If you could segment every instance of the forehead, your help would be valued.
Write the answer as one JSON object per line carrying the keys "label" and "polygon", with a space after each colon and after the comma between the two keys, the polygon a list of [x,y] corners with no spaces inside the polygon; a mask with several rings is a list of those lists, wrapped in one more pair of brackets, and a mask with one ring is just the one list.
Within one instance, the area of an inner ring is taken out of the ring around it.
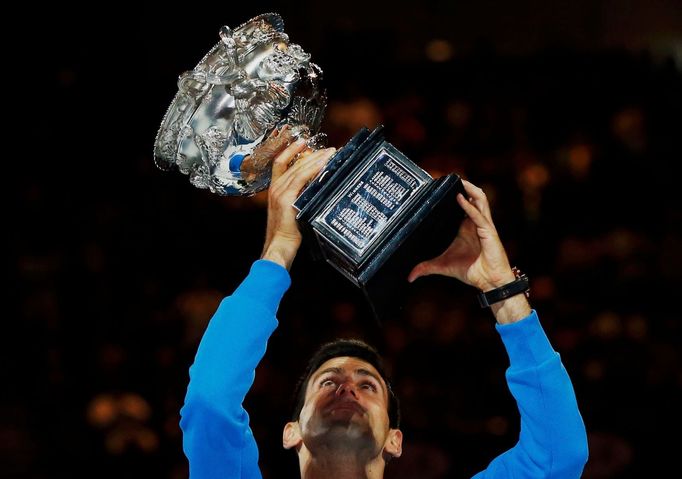
{"label": "forehead", "polygon": [[364,369],[374,374],[379,377],[381,377],[379,373],[371,363],[355,357],[346,356],[342,356],[329,359],[320,365],[317,370],[313,372],[313,376],[326,369],[333,368],[339,368],[345,371],[350,372],[359,369]]}
{"label": "forehead", "polygon": [[[352,375],[355,371],[360,370],[365,371],[371,375],[375,376],[381,383],[385,391],[386,388],[385,381],[374,366],[370,363],[359,358],[347,356],[341,356],[339,357],[331,358],[320,365],[310,376],[307,386],[307,390],[309,392],[314,382],[324,371],[332,369],[339,369],[345,374]],[[334,374],[330,370],[329,374]]]}

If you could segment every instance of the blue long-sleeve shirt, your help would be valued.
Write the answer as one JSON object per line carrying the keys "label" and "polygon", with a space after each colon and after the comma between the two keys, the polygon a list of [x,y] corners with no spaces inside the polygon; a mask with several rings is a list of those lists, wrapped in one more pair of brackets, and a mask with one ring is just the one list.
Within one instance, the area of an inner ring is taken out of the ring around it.
{"label": "blue long-sleeve shirt", "polygon": [[[277,327],[276,312],[282,297],[290,285],[290,278],[286,269],[275,263],[259,259],[252,266],[250,273],[232,295],[224,299],[211,320],[198,348],[194,363],[190,369],[190,381],[181,414],[184,451],[189,460],[191,479],[261,478],[258,462],[258,449],[249,425],[249,417],[242,404],[253,382],[256,368],[265,353],[268,339]],[[586,434],[569,377],[541,327],[537,315],[533,313],[517,323],[496,326],[508,353],[511,364],[506,374],[507,381],[521,413],[521,431],[518,444],[495,459],[474,478],[579,478],[587,458]]]}

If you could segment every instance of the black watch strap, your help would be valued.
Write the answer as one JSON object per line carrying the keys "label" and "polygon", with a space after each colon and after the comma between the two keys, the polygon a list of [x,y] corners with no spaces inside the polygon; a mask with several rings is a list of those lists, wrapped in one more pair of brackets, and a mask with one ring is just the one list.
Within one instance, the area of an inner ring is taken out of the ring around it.
{"label": "black watch strap", "polygon": [[529,281],[527,276],[514,268],[514,271],[517,276],[517,280],[487,292],[483,292],[479,293],[478,298],[480,306],[483,308],[489,307],[493,304],[519,294],[524,293],[528,298],[529,286]]}

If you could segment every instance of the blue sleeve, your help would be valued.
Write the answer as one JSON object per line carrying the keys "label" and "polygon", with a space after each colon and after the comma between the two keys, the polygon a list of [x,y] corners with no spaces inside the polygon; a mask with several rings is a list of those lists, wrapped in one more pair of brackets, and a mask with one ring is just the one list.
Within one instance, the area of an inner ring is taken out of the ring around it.
{"label": "blue sleeve", "polygon": [[560,479],[579,478],[587,460],[588,452],[586,432],[578,407],[572,384],[557,352],[553,350],[534,310],[529,316],[516,323],[496,326],[510,358],[510,366],[506,373],[509,388],[516,401],[521,417],[521,428],[519,440],[515,446],[494,459],[485,470],[476,475],[475,479],[506,478],[555,478]]}
{"label": "blue sleeve", "polygon": [[258,466],[258,449],[249,425],[249,417],[242,405],[244,399],[254,380],[256,367],[265,353],[268,339],[278,325],[275,315],[280,301],[290,284],[290,278],[286,269],[275,263],[259,259],[252,265],[250,273],[233,294],[223,300],[210,322],[202,338],[193,364],[190,368],[190,380],[181,414],[180,426],[183,433],[183,449],[189,461],[191,479],[202,479],[261,478]]}

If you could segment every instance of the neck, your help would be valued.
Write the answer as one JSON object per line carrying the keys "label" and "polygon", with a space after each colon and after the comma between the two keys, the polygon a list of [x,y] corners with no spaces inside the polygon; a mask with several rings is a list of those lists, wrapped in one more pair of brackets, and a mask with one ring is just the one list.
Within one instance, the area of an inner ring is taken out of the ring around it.
{"label": "neck", "polygon": [[384,471],[385,463],[380,453],[378,456],[368,460],[366,457],[361,457],[352,451],[325,450],[313,456],[307,451],[301,451],[299,454],[299,462],[302,479],[327,479],[331,477],[335,479],[382,479]]}

